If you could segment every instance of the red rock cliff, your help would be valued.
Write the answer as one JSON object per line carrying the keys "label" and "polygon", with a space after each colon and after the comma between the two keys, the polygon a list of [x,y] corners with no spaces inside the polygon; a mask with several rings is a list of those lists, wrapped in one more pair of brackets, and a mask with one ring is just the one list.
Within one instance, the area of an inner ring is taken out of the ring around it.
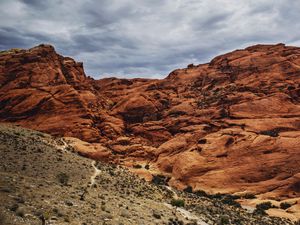
{"label": "red rock cliff", "polygon": [[51,46],[42,45],[28,50],[17,50],[2,52],[0,56],[0,121],[16,123],[24,126],[58,135],[71,136],[90,142],[98,142],[105,154],[99,152],[100,158],[105,156],[120,163],[143,161],[149,163],[171,178],[169,183],[181,189],[189,185],[195,190],[202,189],[214,191],[236,192],[245,190],[257,193],[267,193],[271,196],[296,197],[300,195],[300,78],[300,48],[277,45],[257,45],[216,57],[209,63],[176,70],[163,80],[129,79],[108,78],[99,80],[94,80],[85,76],[82,65],[69,58],[58,55]]}

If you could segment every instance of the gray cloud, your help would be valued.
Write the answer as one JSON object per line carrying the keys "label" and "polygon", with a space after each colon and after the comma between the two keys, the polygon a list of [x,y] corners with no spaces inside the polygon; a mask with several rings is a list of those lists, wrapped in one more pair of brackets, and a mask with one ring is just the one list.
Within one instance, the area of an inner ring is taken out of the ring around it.
{"label": "gray cloud", "polygon": [[300,45],[300,4],[293,0],[263,0],[259,1],[237,0],[230,1],[224,0],[143,0],[139,1],[131,0],[74,0],[70,1],[54,0],[1,0],[0,5],[0,49],[15,48],[28,48],[41,43],[49,43],[55,46],[58,52],[84,62],[86,73],[97,78],[106,76],[163,78],[173,69],[184,67],[190,63],[203,63],[208,61],[213,57],[228,51],[258,43],[276,43],[281,42],[293,45]]}

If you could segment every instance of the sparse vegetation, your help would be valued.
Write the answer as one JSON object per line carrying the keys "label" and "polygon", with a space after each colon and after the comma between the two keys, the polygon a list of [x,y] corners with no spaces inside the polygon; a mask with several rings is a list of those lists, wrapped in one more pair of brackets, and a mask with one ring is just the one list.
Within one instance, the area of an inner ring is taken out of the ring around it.
{"label": "sparse vegetation", "polygon": [[159,174],[157,175],[153,175],[152,183],[156,184],[157,185],[167,185],[167,184],[170,179],[170,178]]}
{"label": "sparse vegetation", "polygon": [[194,64],[190,64],[186,67],[188,68],[191,69],[189,68],[194,68],[196,66]]}
{"label": "sparse vegetation", "polygon": [[197,191],[193,193],[197,195],[197,196],[204,197],[208,197],[208,195],[205,191],[201,190],[197,190]]}
{"label": "sparse vegetation", "polygon": [[17,207],[16,214],[16,215],[20,217],[24,217],[25,216],[25,212],[24,208],[19,207],[18,209]]}
{"label": "sparse vegetation", "polygon": [[249,199],[255,199],[256,198],[255,194],[251,193],[247,193],[241,197],[244,197],[242,198]]}
{"label": "sparse vegetation", "polygon": [[148,163],[147,166],[146,164],[144,168],[147,170],[151,169],[150,168],[150,165]]}
{"label": "sparse vegetation", "polygon": [[267,201],[269,202],[264,202],[256,205],[256,208],[254,212],[258,214],[266,215],[266,212],[265,211],[271,208],[275,208],[274,207],[271,202]]}
{"label": "sparse vegetation", "polygon": [[[237,196],[224,194],[207,195],[205,191],[199,190],[193,192],[193,188],[188,185],[184,192],[173,190],[166,186],[170,178],[162,175],[155,176],[153,184],[139,178],[123,167],[97,161],[97,167],[102,173],[95,178],[93,186],[88,186],[95,171],[92,165],[92,161],[71,152],[58,150],[52,146],[57,146],[56,141],[49,136],[36,135],[36,139],[32,137],[34,132],[20,132],[20,137],[10,136],[3,132],[0,125],[0,140],[3,144],[0,148],[5,154],[0,160],[0,170],[5,164],[6,176],[0,176],[1,193],[0,198],[4,204],[0,206],[10,210],[7,218],[22,222],[15,224],[44,224],[55,219],[55,223],[95,224],[99,221],[107,219],[113,224],[140,224],[153,224],[154,220],[158,224],[197,224],[193,218],[199,218],[209,224],[231,224],[240,225],[244,224],[267,225],[279,224],[286,225],[291,225],[292,223],[284,219],[270,217],[247,213],[244,209],[231,207],[236,203]],[[186,219],[186,215],[181,214],[182,207],[191,213],[194,217]],[[72,171],[72,185],[68,185],[70,175],[69,171]],[[19,170],[26,161],[26,171]],[[175,207],[171,210],[165,203],[169,203]],[[7,171],[19,171],[20,176],[16,173],[7,173]],[[37,149],[43,149],[42,155]],[[37,155],[42,160],[35,160]],[[67,186],[52,185],[56,183]],[[26,216],[33,213],[32,217]]]}
{"label": "sparse vegetation", "polygon": [[193,190],[191,186],[186,187],[183,191],[189,193],[193,193]]}
{"label": "sparse vegetation", "polygon": [[141,169],[143,167],[139,164],[135,164],[134,166],[133,164],[133,168],[137,169]]}
{"label": "sparse vegetation", "polygon": [[228,216],[225,215],[221,215],[219,219],[219,224],[222,225],[229,224],[230,222]]}
{"label": "sparse vegetation", "polygon": [[290,203],[286,202],[283,202],[280,204],[280,208],[285,210],[286,209],[290,208],[292,205]]}
{"label": "sparse vegetation", "polygon": [[222,200],[222,203],[229,205],[231,205],[237,207],[241,207],[240,203],[234,200],[238,199],[237,198],[236,196],[230,195],[226,195],[222,198],[221,202]]}
{"label": "sparse vegetation", "polygon": [[15,203],[14,205],[13,203],[12,207],[11,205],[9,209],[14,212],[16,212],[16,211],[19,207],[19,205]]}
{"label": "sparse vegetation", "polygon": [[185,205],[185,201],[182,199],[172,199],[171,201],[171,205],[177,207],[184,207]]}
{"label": "sparse vegetation", "polygon": [[5,214],[3,214],[5,213],[0,211],[0,224],[6,225],[5,224],[7,223],[7,219]]}
{"label": "sparse vegetation", "polygon": [[61,172],[63,173],[59,173],[57,176],[57,178],[60,183],[61,184],[65,186],[68,185],[69,179],[69,175],[65,173]]}

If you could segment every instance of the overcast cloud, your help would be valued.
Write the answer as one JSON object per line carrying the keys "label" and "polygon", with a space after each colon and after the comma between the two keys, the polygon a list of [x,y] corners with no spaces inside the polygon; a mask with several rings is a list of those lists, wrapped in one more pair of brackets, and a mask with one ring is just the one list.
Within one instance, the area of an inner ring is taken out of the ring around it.
{"label": "overcast cloud", "polygon": [[96,78],[111,76],[124,77],[140,77],[163,78],[174,69],[184,67],[191,63],[197,64],[207,62],[219,54],[236,49],[259,43],[283,43],[300,46],[300,0],[97,0],[0,0],[0,49],[19,48],[29,48],[42,43],[52,44],[60,54],[73,57],[76,61],[83,61],[86,73]]}

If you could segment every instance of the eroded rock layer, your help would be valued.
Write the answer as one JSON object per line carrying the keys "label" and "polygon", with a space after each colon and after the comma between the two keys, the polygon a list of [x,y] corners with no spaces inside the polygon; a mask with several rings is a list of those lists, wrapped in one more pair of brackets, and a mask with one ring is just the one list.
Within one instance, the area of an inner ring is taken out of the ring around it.
{"label": "eroded rock layer", "polygon": [[0,121],[18,124],[55,135],[69,136],[81,139],[82,143],[69,139],[72,144],[84,155],[94,158],[132,166],[150,164],[150,170],[141,171],[147,178],[153,173],[161,173],[171,178],[168,183],[180,189],[191,186],[193,190],[203,189],[213,192],[251,192],[265,197],[292,198],[300,197],[300,48],[277,45],[257,45],[216,57],[209,63],[175,70],[162,80],[104,78],[98,81],[84,75],[82,63],[77,63],[72,58],[59,56],[51,46],[43,45],[27,50],[13,50],[0,52]]}

